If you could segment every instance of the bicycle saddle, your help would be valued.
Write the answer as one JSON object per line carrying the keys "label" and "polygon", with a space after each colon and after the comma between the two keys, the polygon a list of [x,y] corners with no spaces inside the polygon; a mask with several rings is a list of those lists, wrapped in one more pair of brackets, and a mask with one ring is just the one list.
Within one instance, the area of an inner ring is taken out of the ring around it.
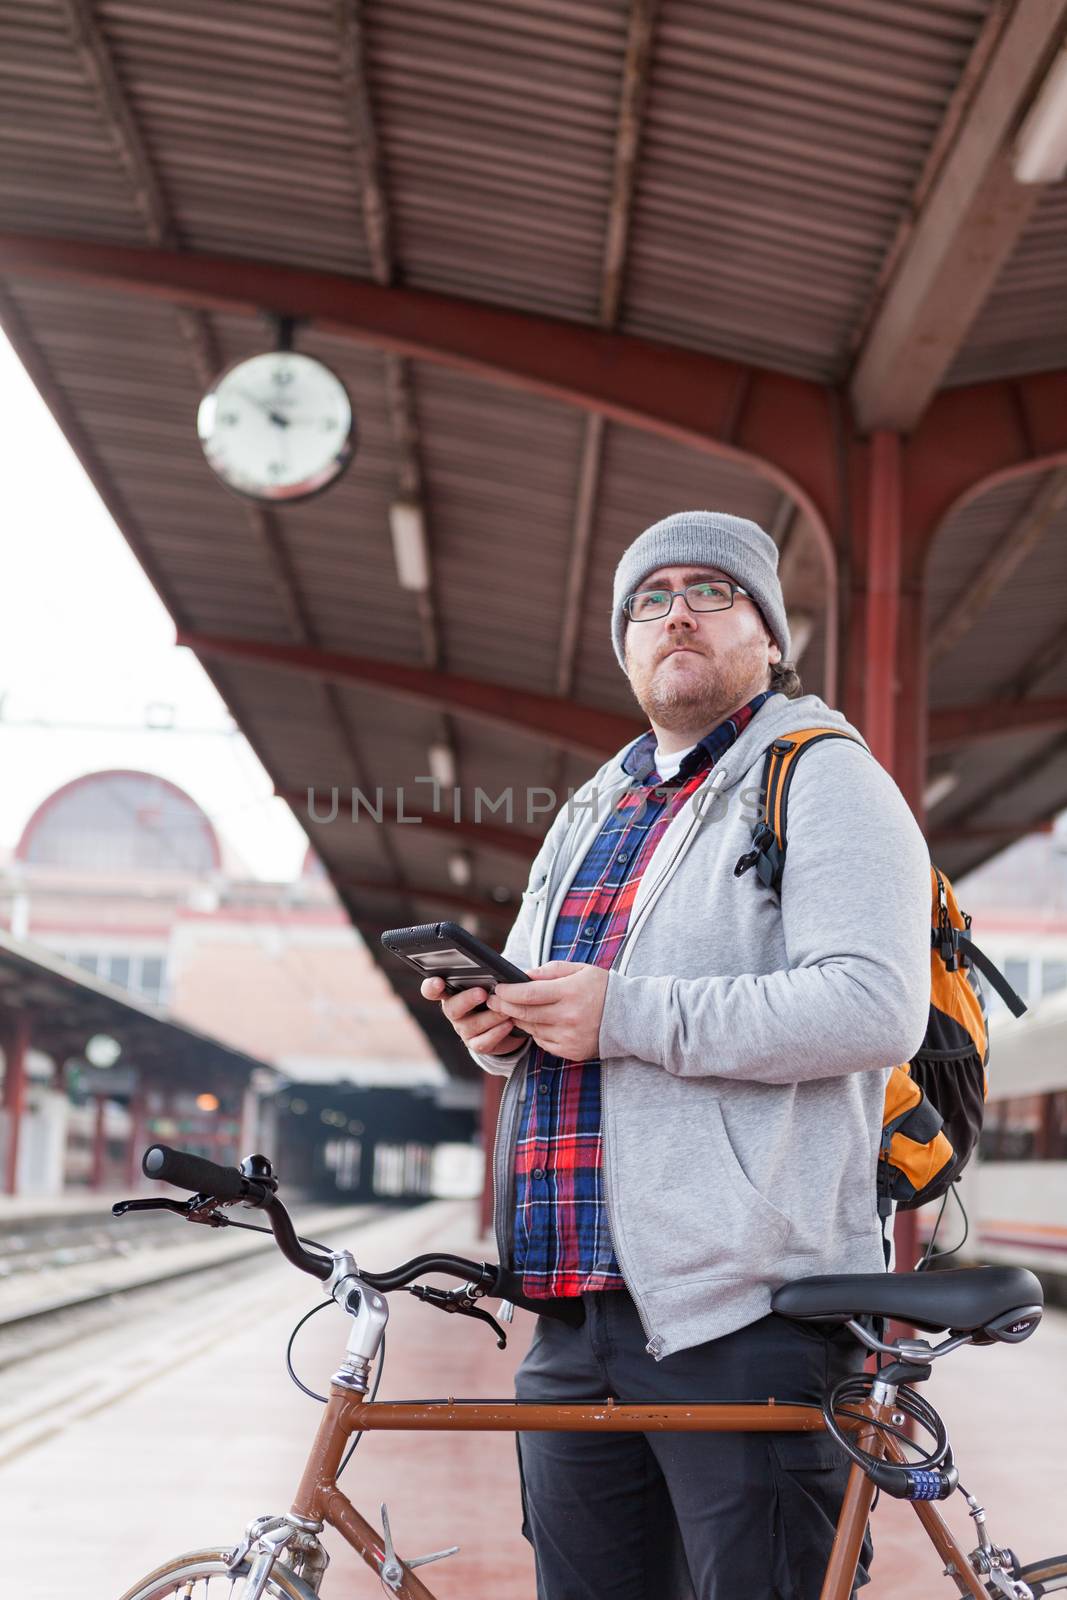
{"label": "bicycle saddle", "polygon": [[[991,1266],[927,1272],[811,1276],[782,1285],[772,1294],[772,1311],[797,1320],[841,1321],[865,1315],[889,1317],[927,1331],[977,1334],[989,1328],[988,1338],[1024,1338],[1038,1319],[1044,1298],[1040,1283],[1032,1272],[1019,1267]],[[1013,1336],[1006,1326],[993,1330],[989,1325],[1017,1317],[1021,1326]],[[1032,1320],[1023,1333],[1021,1323],[1026,1316]]]}

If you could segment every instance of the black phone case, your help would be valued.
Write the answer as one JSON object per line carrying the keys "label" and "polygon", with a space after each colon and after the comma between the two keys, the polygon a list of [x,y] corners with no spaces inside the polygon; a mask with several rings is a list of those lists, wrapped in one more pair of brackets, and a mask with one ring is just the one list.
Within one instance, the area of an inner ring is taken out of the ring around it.
{"label": "black phone case", "polygon": [[[450,993],[458,993],[468,988],[479,987],[492,991],[497,982],[529,982],[525,973],[461,926],[450,920],[403,928],[386,930],[380,936],[381,944],[402,959],[423,977],[440,976]],[[457,952],[475,965],[468,966],[462,961],[448,962],[449,952]],[[419,954],[436,958],[429,963],[415,959]]]}

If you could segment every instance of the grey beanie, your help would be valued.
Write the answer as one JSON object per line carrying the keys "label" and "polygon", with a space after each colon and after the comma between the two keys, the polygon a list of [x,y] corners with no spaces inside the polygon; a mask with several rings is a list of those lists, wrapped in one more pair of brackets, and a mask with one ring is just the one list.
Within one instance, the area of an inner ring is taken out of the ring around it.
{"label": "grey beanie", "polygon": [[781,586],[777,575],[778,549],[768,534],[753,521],[718,512],[698,510],[675,513],[647,528],[623,554],[614,573],[612,639],[619,665],[625,670],[624,638],[627,619],[623,603],[648,575],[662,567],[686,565],[718,568],[745,589],[757,604],[771,634],[781,649],[783,662],[789,659],[790,638]]}

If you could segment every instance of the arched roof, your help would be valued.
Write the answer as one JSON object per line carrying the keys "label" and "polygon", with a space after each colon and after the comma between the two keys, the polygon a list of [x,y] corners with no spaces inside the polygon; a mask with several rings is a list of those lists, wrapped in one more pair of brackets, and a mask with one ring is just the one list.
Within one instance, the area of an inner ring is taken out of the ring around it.
{"label": "arched roof", "polygon": [[222,866],[218,837],[208,816],[182,788],[156,774],[124,768],[86,773],[66,783],[43,800],[26,823],[16,847],[16,858],[29,864],[125,873],[143,870],[203,874]]}

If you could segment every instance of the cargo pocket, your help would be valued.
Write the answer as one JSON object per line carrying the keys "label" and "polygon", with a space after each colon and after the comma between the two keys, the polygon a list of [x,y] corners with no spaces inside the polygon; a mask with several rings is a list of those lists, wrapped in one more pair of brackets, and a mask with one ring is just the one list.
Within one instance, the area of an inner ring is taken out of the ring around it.
{"label": "cargo pocket", "polygon": [[[778,1552],[775,1574],[775,1600],[818,1600],[848,1478],[850,1462],[836,1442],[824,1432],[767,1435],[769,1462],[776,1498],[776,1544]],[[862,1547],[853,1592],[868,1582],[873,1549],[868,1527]]]}

